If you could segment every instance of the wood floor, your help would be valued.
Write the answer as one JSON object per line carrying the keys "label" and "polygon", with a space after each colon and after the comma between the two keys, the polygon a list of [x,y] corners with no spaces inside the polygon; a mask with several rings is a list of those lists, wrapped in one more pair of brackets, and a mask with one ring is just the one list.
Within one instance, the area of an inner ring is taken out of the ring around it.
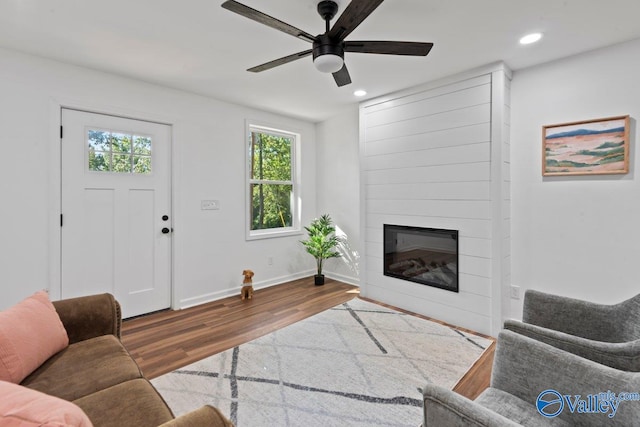
{"label": "wood floor", "polygon": [[[252,340],[357,297],[359,293],[359,288],[327,278],[325,286],[315,286],[311,277],[256,291],[252,300],[242,301],[239,295],[187,309],[175,311],[165,311],[125,321],[122,328],[122,341],[136,361],[147,378],[151,379],[194,362]],[[471,398],[488,386],[493,354],[488,350],[453,389],[459,393]]]}

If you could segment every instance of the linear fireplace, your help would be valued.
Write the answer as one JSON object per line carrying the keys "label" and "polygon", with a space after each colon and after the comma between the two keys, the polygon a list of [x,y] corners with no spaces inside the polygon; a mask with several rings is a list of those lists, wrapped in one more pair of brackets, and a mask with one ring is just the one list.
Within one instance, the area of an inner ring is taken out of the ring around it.
{"label": "linear fireplace", "polygon": [[384,224],[384,275],[414,282],[455,292],[459,292],[458,281],[458,230],[452,230],[414,227]]}

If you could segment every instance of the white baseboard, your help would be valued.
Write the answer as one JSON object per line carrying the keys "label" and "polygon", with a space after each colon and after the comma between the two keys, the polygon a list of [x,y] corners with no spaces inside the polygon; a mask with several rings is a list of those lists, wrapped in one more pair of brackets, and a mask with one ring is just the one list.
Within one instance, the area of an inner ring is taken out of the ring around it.
{"label": "white baseboard", "polygon": [[[187,298],[179,301],[176,307],[172,307],[176,310],[184,309],[236,295],[240,298],[240,293],[242,285],[216,292],[209,293],[194,297]],[[315,274],[315,270],[309,270],[290,275],[277,277],[261,282],[254,282],[253,285],[254,289],[262,289],[299,279],[311,276]],[[339,281],[343,279],[335,279]]]}
{"label": "white baseboard", "polygon": [[359,278],[350,276],[343,275],[338,273],[329,272],[325,272],[325,276],[329,278],[355,286],[360,286],[360,282]]}

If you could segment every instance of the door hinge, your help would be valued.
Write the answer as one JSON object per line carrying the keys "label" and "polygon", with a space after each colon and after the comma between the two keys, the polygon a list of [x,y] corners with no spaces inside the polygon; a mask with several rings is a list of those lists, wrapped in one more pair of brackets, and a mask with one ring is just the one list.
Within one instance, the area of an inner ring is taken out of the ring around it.
{"label": "door hinge", "polygon": [[64,226],[63,225],[63,214],[60,214],[60,227]]}
{"label": "door hinge", "polygon": [[60,129],[60,137],[62,140],[63,136],[63,127],[61,124]]}

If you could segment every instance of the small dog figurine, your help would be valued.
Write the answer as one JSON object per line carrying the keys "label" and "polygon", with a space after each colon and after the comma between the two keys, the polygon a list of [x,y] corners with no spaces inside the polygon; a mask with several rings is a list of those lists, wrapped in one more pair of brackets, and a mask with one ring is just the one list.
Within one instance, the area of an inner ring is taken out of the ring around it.
{"label": "small dog figurine", "polygon": [[254,272],[250,270],[244,270],[242,274],[244,275],[243,285],[241,291],[241,299],[243,300],[248,299],[252,299],[253,294],[252,277],[254,276]]}

